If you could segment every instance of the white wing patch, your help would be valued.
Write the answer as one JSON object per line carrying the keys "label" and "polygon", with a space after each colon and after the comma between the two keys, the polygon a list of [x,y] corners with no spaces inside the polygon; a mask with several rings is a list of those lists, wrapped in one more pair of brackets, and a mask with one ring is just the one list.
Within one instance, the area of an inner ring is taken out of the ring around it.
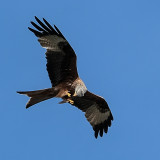
{"label": "white wing patch", "polygon": [[99,111],[96,105],[93,105],[89,108],[88,108],[85,114],[85,115],[87,119],[90,123],[92,126],[97,125],[104,122],[106,120],[107,120],[110,115],[110,111],[109,110],[103,113]]}
{"label": "white wing patch", "polygon": [[59,37],[56,35],[48,35],[46,36],[40,37],[38,40],[43,48],[46,48],[48,50],[55,51],[59,52],[58,51],[60,52],[61,50],[58,45],[59,42],[66,42],[66,40],[62,39],[64,38]]}

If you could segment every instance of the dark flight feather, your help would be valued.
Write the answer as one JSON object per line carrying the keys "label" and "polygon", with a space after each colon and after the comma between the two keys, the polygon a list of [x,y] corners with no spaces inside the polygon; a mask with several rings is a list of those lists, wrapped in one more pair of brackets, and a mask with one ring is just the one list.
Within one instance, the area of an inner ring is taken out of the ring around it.
{"label": "dark flight feather", "polygon": [[34,27],[40,31],[42,31],[46,33],[47,35],[47,32],[42,28],[33,22],[31,20],[31,23]]}
{"label": "dark flight feather", "polygon": [[65,39],[65,38],[58,28],[57,28],[55,24],[54,26],[56,30],[59,34],[61,37]]}
{"label": "dark flight feather", "polygon": [[36,21],[37,21],[41,26],[42,27],[47,31],[49,32],[47,33],[52,33],[50,29],[46,26],[35,16]]}
{"label": "dark flight feather", "polygon": [[48,27],[49,27],[53,34],[57,34],[53,27],[43,18],[43,20]]}
{"label": "dark flight feather", "polygon": [[29,27],[28,28],[29,30],[34,33],[37,37],[41,37],[43,34],[42,33],[35,30]]}

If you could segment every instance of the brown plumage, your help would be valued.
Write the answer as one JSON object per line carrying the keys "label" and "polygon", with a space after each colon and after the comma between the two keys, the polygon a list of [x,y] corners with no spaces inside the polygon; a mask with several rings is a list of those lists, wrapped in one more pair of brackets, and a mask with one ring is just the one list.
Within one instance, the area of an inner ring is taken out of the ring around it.
{"label": "brown plumage", "polygon": [[103,136],[103,132],[107,133],[108,129],[111,125],[111,121],[114,119],[106,101],[101,97],[94,94],[88,91],[83,81],[79,78],[77,70],[76,61],[77,57],[74,51],[63,35],[58,28],[54,24],[54,28],[43,18],[44,24],[36,17],[35,18],[39,25],[33,22],[30,23],[35,27],[35,29],[29,28],[29,30],[33,32],[38,38],[38,40],[43,48],[46,48],[47,69],[50,80],[51,80],[52,88],[45,89],[34,91],[18,91],[18,93],[28,95],[30,98],[26,106],[28,108],[33,105],[42,101],[55,97],[62,98],[62,101],[59,103],[69,103],[75,106],[84,112],[87,119],[92,126],[95,132],[95,136],[97,139],[98,135]]}

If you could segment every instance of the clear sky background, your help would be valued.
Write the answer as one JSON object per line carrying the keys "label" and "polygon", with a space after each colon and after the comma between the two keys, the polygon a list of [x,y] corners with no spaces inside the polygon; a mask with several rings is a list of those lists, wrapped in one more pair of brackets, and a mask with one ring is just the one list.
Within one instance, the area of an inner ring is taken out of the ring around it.
{"label": "clear sky background", "polygon": [[[50,0],[22,1],[18,0],[10,1],[5,1],[1,2],[0,9],[0,19],[1,23],[0,28],[1,41],[0,76],[0,160],[55,160],[74,159],[78,160],[87,159],[95,160],[99,159],[104,160],[143,160],[160,159],[160,51],[160,0],[101,0],[97,1],[89,0]],[[58,105],[59,99],[51,99],[38,104],[26,110],[25,107],[28,97],[16,93],[17,90],[34,90],[46,88],[51,86],[46,69],[45,49],[41,48],[35,36],[27,28],[30,24],[31,20],[35,21],[34,17],[45,18],[52,24],[56,24],[70,43],[77,54],[78,60],[78,68],[79,74],[87,86],[88,89],[96,94],[103,96],[107,101],[113,114],[114,118],[112,125],[107,134],[101,138],[95,139],[92,128],[85,118],[83,113],[76,108],[68,104]]]}

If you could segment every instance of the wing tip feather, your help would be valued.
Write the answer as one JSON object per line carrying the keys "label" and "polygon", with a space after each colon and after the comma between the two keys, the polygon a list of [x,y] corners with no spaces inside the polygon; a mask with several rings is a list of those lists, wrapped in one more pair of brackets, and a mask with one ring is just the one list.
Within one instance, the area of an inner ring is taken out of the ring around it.
{"label": "wing tip feather", "polygon": [[29,30],[33,32],[35,35],[39,37],[45,35],[55,35],[61,37],[65,40],[66,40],[65,38],[58,28],[57,26],[56,28],[55,24],[53,28],[44,17],[43,19],[42,17],[43,21],[43,22],[36,16],[34,16],[35,20],[39,23],[40,26],[39,26],[32,21],[30,22],[34,27],[40,31],[39,33],[36,32],[39,32],[29,27]]}
{"label": "wing tip feather", "polygon": [[103,132],[107,133],[108,132],[108,128],[112,126],[110,125],[113,123],[111,123],[113,119],[113,117],[111,113],[109,117],[108,118],[108,119],[101,123],[97,125],[93,126],[93,130],[95,131],[95,138],[97,139],[99,133],[100,137],[103,137]]}

